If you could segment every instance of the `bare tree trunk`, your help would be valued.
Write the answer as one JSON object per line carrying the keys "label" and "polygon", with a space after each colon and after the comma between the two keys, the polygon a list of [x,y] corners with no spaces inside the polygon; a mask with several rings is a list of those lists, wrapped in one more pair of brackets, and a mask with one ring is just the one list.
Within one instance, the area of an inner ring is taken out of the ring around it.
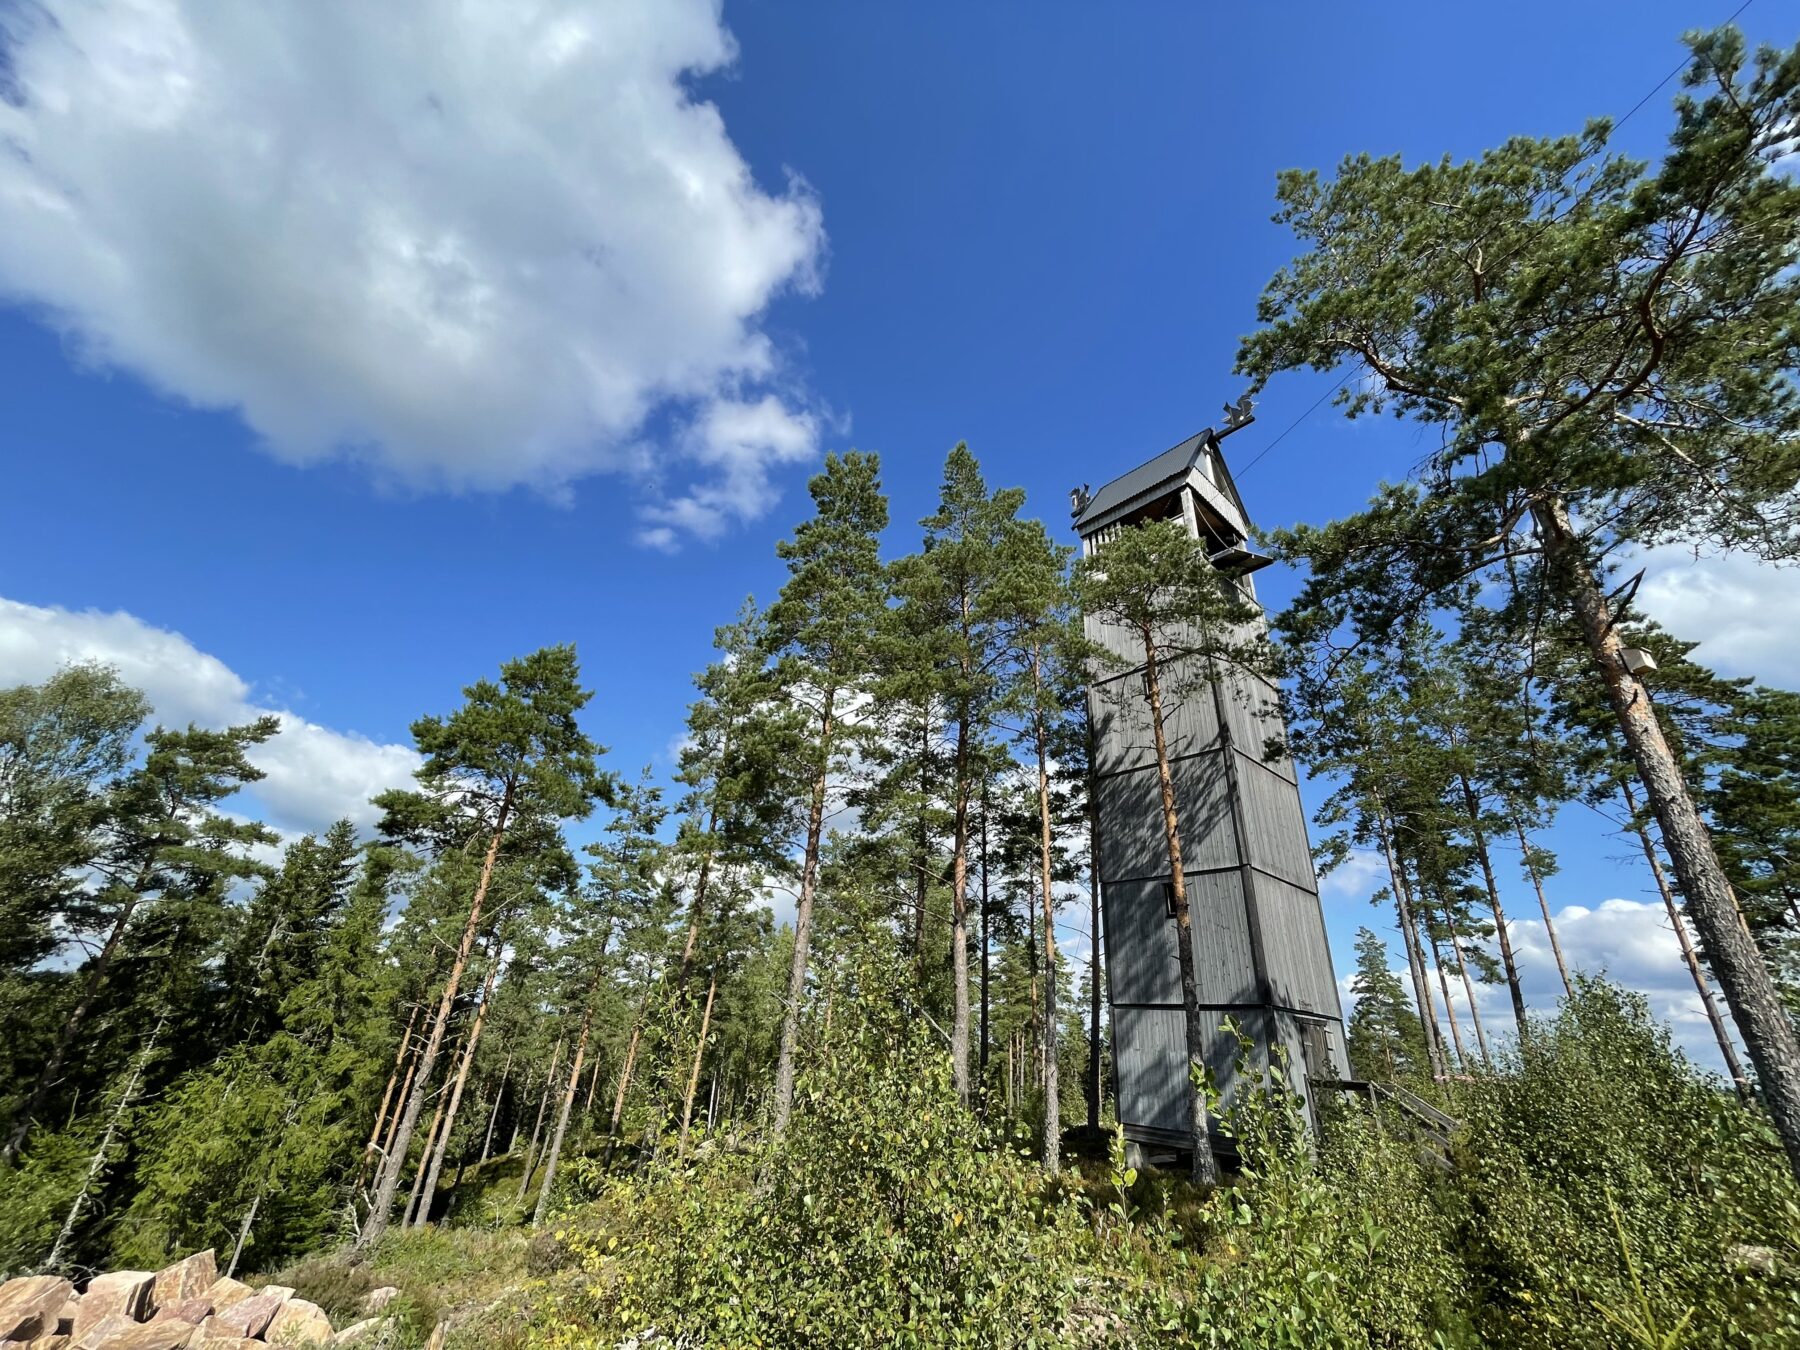
{"label": "bare tree trunk", "polygon": [[717,986],[716,972],[710,981],[690,1076],[685,1094],[678,1146],[678,1158],[685,1158],[695,1097],[702,1067]]}
{"label": "bare tree trunk", "polygon": [[1533,884],[1539,903],[1551,947],[1566,996],[1572,996],[1573,990],[1568,968],[1539,872],[1532,860],[1530,844],[1521,822],[1515,816],[1513,823],[1521,849],[1525,868]]}
{"label": "bare tree trunk", "polygon": [[[447,1081],[439,1091],[418,1167],[415,1172],[414,1183],[406,1209],[402,1214],[401,1228],[409,1227],[419,1207],[420,1198],[424,1191],[424,1184],[429,1171],[432,1152],[439,1138],[439,1128],[443,1121],[446,1099],[451,1084]],[[454,1062],[461,1045],[460,1036],[458,1041],[452,1045],[451,1057]],[[429,1209],[429,1196],[425,1206]]]}
{"label": "bare tree trunk", "polygon": [[988,1069],[991,1045],[991,904],[989,870],[989,790],[987,778],[984,774],[979,850],[981,876],[980,895],[980,949],[979,995],[980,1003],[978,1065],[977,1077],[981,1110],[986,1111],[988,1092]]}
{"label": "bare tree trunk", "polygon": [[584,1104],[584,1115],[591,1115],[596,1095],[600,1070],[599,1056],[597,1055],[592,1068],[587,1095]]}
{"label": "bare tree trunk", "polygon": [[449,1142],[456,1120],[469,1074],[477,1052],[482,1030],[502,963],[497,949],[480,998],[466,1045],[455,1074],[443,1125],[430,1155],[429,1170],[425,1178],[425,1199],[414,1222],[416,1227],[423,1227],[428,1220]]}
{"label": "bare tree trunk", "polygon": [[1377,800],[1376,822],[1389,872],[1402,937],[1425,1037],[1429,1064],[1434,1078],[1441,1080],[1448,1076],[1449,1068],[1440,1030],[1438,1026],[1411,902],[1409,883],[1395,856],[1390,827],[1383,805]]}
{"label": "bare tree trunk", "polygon": [[1216,1186],[1219,1172],[1211,1149],[1206,1096],[1193,1082],[1194,1074],[1205,1074],[1207,1031],[1199,1005],[1198,983],[1175,794],[1165,736],[1157,653],[1153,635],[1147,628],[1140,631],[1146,660],[1145,679],[1156,755],[1164,832],[1170,870],[1185,1021],[1188,1066],[1189,1128],[1191,1152],[1191,1180],[1198,1185]]}
{"label": "bare tree trunk", "polygon": [[373,1128],[359,1164],[354,1185],[359,1188],[365,1171],[377,1148],[404,1062],[411,1047],[411,1038],[421,1005],[414,1004],[406,1029],[399,1043],[393,1069],[390,1074]]}
{"label": "bare tree trunk", "polygon": [[1443,954],[1436,934],[1430,932],[1427,920],[1427,931],[1432,947],[1433,958],[1445,1004],[1446,1015],[1451,1031],[1458,1068],[1465,1073],[1468,1069],[1470,1061],[1461,1033],[1447,976]]}
{"label": "bare tree trunk", "polygon": [[930,797],[929,771],[930,767],[930,713],[928,703],[923,705],[920,726],[919,790],[920,794],[915,851],[916,876],[915,881],[915,911],[913,941],[914,962],[922,962],[924,956],[927,910],[929,898],[930,854],[929,825],[927,807]]}
{"label": "bare tree trunk", "polygon": [[610,1165],[619,1136],[624,1108],[642,1034],[644,1017],[649,997],[647,990],[629,1035],[627,1050],[614,1100],[602,1165]]}
{"label": "bare tree trunk", "polygon": [[1529,1033],[1529,1021],[1508,927],[1491,861],[1486,835],[1480,823],[1480,801],[1466,776],[1458,775],[1470,824],[1471,833],[1495,922],[1496,935],[1514,1014],[1518,1035],[1523,1040]]}
{"label": "bare tree trunk", "polygon": [[1455,920],[1453,911],[1447,903],[1442,911],[1451,937],[1452,950],[1456,957],[1458,970],[1468,1000],[1471,1019],[1484,1066],[1491,1065],[1491,1056],[1477,1004],[1474,983],[1469,973],[1463,947],[1463,942]]}
{"label": "bare tree trunk", "polygon": [[46,1272],[61,1269],[64,1262],[64,1250],[73,1236],[94,1184],[105,1168],[108,1153],[113,1145],[125,1115],[135,1098],[145,1069],[166,1026],[167,1018],[165,1013],[159,1019],[144,1047],[137,1057],[98,1147],[92,1157],[60,1230],[44,1263]]}
{"label": "bare tree trunk", "polygon": [[1645,788],[1684,899],[1756,1071],[1765,1102],[1796,1174],[1800,1174],[1800,1040],[1757,948],[1737,919],[1736,902],[1707,830],[1651,706],[1647,688],[1627,669],[1609,609],[1563,501],[1551,497],[1533,507],[1549,562],[1560,569],[1589,648]]}
{"label": "bare tree trunk", "polygon": [[240,1260],[242,1252],[249,1238],[263,1193],[259,1191],[253,1198],[252,1203],[241,1224],[234,1244],[231,1256],[224,1274],[227,1279],[234,1276]]}
{"label": "bare tree trunk", "polygon": [[529,1145],[519,1191],[514,1203],[522,1203],[528,1190],[530,1181],[538,1161],[538,1148],[543,1124],[548,1104],[553,1094],[557,1067],[560,1061],[562,1039],[560,1036],[553,1051],[551,1063],[546,1075],[545,1086]]}
{"label": "bare tree trunk", "polygon": [[533,1217],[533,1227],[541,1227],[548,1215],[553,1186],[563,1144],[579,1081],[593,1013],[591,1005],[586,1009],[554,1133],[547,1155],[544,1178]]}
{"label": "bare tree trunk", "polygon": [[1084,727],[1088,758],[1088,788],[1087,799],[1090,909],[1089,1026],[1089,1059],[1086,1088],[1087,1128],[1091,1131],[1099,1131],[1103,1098],[1102,1067],[1102,927],[1101,872],[1098,839],[1097,769],[1095,763],[1096,748],[1091,718],[1084,715]]}
{"label": "bare tree trunk", "polygon": [[1047,730],[1041,710],[1042,686],[1041,652],[1034,651],[1032,663],[1034,690],[1041,706],[1034,719],[1038,802],[1040,821],[1040,877],[1044,926],[1043,949],[1045,968],[1043,1052],[1044,1058],[1044,1099],[1043,1153],[1045,1169],[1054,1177],[1060,1170],[1060,1073],[1057,1016],[1057,950],[1054,933],[1053,858],[1052,825],[1047,764]]}
{"label": "bare tree trunk", "polygon": [[969,724],[966,714],[958,722],[954,769],[951,960],[953,987],[953,1010],[950,1046],[954,1086],[960,1102],[967,1107],[971,1098],[970,1073],[971,1020],[970,1016],[967,901],[969,824]]}
{"label": "bare tree trunk", "polygon": [[816,884],[834,725],[835,688],[824,689],[820,733],[820,749],[808,818],[800,892],[796,912],[793,955],[776,1074],[771,1129],[772,1136],[779,1138],[785,1131],[792,1114],[800,1018],[805,996],[814,894]]}
{"label": "bare tree trunk", "polygon": [[446,1033],[463,973],[479,935],[481,915],[512,806],[510,786],[499,807],[475,892],[456,955],[442,992],[427,1044],[420,1057],[421,1070],[402,1116],[393,1149],[383,1163],[372,1208],[352,1249],[353,1258],[366,1253],[387,1229],[403,1164]]}
{"label": "bare tree trunk", "polygon": [[489,1159],[491,1152],[491,1144],[504,1096],[505,1088],[510,1072],[510,1064],[513,1056],[510,1051],[503,1067],[502,1076],[496,1089],[489,1120],[484,1136],[484,1140],[477,1168],[483,1167]]}
{"label": "bare tree trunk", "polygon": [[1663,870],[1647,826],[1637,823],[1637,805],[1629,784],[1621,784],[1622,793],[1636,834],[1678,940],[1684,960],[1701,1000],[1711,1028],[1740,1099],[1748,1103],[1754,1100],[1753,1093],[1669,884]]}

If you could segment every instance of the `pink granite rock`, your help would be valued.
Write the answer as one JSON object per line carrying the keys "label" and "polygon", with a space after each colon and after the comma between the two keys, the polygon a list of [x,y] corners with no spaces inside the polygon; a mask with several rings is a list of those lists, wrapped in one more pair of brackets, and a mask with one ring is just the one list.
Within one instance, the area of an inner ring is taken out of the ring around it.
{"label": "pink granite rock", "polygon": [[73,1333],[78,1342],[88,1329],[109,1317],[116,1315],[131,1321],[146,1320],[151,1310],[150,1299],[155,1277],[150,1272],[120,1271],[96,1276],[90,1281],[77,1306]]}
{"label": "pink granite rock", "polygon": [[228,1276],[222,1276],[206,1289],[203,1296],[211,1302],[215,1313],[225,1311],[257,1293],[251,1286]]}
{"label": "pink granite rock", "polygon": [[180,1320],[196,1326],[214,1311],[211,1301],[202,1295],[185,1299],[175,1303],[160,1305],[153,1316],[153,1320]]}
{"label": "pink granite rock", "polygon": [[333,1331],[329,1319],[317,1305],[304,1299],[292,1298],[284,1302],[271,1321],[263,1337],[269,1344],[293,1346],[327,1345],[332,1341]]}
{"label": "pink granite rock", "polygon": [[254,1338],[263,1336],[270,1323],[285,1301],[283,1296],[266,1291],[241,1301],[213,1318],[222,1330],[232,1332],[242,1337]]}
{"label": "pink granite rock", "polygon": [[160,1308],[199,1296],[218,1279],[213,1250],[207,1249],[165,1268],[155,1276],[152,1297],[155,1307]]}
{"label": "pink granite rock", "polygon": [[56,1333],[56,1316],[74,1292],[72,1283],[66,1279],[47,1275],[16,1278],[0,1285],[0,1340],[28,1341],[42,1335]]}

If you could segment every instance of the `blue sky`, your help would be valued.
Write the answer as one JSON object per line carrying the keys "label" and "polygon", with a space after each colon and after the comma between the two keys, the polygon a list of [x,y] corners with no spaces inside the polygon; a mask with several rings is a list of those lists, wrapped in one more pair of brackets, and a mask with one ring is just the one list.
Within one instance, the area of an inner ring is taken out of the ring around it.
{"label": "blue sky", "polygon": [[[1470,156],[1512,134],[1556,134],[1631,108],[1680,61],[1679,32],[1723,20],[1733,4],[1194,6],[727,4],[421,6],[394,12],[323,0],[231,12],[177,0],[90,3],[0,16],[0,131],[14,150],[0,170],[0,372],[8,478],[0,513],[0,679],[38,678],[59,659],[96,653],[140,675],[171,719],[273,707],[291,720],[263,805],[291,829],[308,827],[405,768],[406,724],[512,654],[573,639],[597,693],[590,722],[620,769],[666,769],[694,672],[745,593],[771,596],[782,576],[772,545],[805,511],[804,479],[826,449],[881,451],[901,552],[932,503],[944,452],[959,438],[1060,531],[1071,485],[1103,481],[1216,419],[1260,287],[1290,247],[1269,219],[1275,171],[1359,152]],[[1572,807],[1554,897],[1585,956],[1651,988],[1687,1034],[1697,1025],[1629,848]],[[1644,596],[1721,667],[1792,685],[1800,662],[1778,618],[1800,613],[1796,586],[1743,562],[1654,555]],[[1321,408],[1241,479],[1252,512],[1265,526],[1342,514],[1417,453],[1410,426],[1347,423]],[[1294,376],[1275,384],[1229,449],[1241,464],[1292,424],[1326,384]],[[1326,887],[1340,974],[1371,885],[1366,869]],[[1622,128],[1622,145],[1652,155],[1667,124],[1667,88]],[[1753,40],[1793,41],[1793,8],[1758,0],[1741,19]],[[1292,578],[1264,573],[1264,598],[1280,601]]]}

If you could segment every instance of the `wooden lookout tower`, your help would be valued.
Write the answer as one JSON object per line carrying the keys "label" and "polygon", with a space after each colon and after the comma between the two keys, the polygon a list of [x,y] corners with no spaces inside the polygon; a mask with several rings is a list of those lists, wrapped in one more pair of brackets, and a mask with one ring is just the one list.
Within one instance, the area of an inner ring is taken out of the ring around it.
{"label": "wooden lookout tower", "polygon": [[[1231,1018],[1253,1039],[1264,1064],[1273,1045],[1286,1046],[1294,1086],[1313,1102],[1311,1081],[1349,1078],[1343,1022],[1293,762],[1268,748],[1284,731],[1273,688],[1256,676],[1234,670],[1217,681],[1171,679],[1187,692],[1164,696],[1164,720],[1181,828],[1199,998],[1210,1024]],[[1187,1147],[1187,1060],[1172,892],[1141,652],[1132,635],[1090,617],[1087,636],[1124,660],[1094,669],[1087,693],[1095,742],[1091,765],[1119,1118],[1128,1138],[1142,1145]],[[1220,439],[1249,421],[1246,402],[1229,411],[1224,431],[1205,430],[1090,493],[1084,487],[1073,494],[1074,521],[1086,556],[1122,531],[1149,520],[1180,519],[1254,604],[1253,571],[1270,561],[1251,550],[1249,518],[1220,450]],[[1237,1046],[1225,1032],[1212,1034],[1207,1062],[1229,1100]],[[1231,726],[1228,738],[1220,735],[1221,712]]]}

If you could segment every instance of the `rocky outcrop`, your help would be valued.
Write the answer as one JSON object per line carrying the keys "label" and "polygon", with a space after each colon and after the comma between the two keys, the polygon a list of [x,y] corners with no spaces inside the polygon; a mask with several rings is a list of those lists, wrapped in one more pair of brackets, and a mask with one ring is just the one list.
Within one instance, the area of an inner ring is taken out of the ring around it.
{"label": "rocky outcrop", "polygon": [[335,1334],[326,1314],[316,1304],[296,1297],[293,1288],[270,1285],[260,1289],[217,1273],[214,1253],[207,1249],[157,1272],[118,1271],[94,1276],[78,1294],[70,1281],[54,1276],[23,1277],[0,1284],[0,1350],[28,1346],[35,1350],[252,1350],[273,1345],[289,1347],[371,1345],[380,1339],[387,1320],[379,1314],[397,1290],[374,1290],[365,1311],[371,1315]]}

